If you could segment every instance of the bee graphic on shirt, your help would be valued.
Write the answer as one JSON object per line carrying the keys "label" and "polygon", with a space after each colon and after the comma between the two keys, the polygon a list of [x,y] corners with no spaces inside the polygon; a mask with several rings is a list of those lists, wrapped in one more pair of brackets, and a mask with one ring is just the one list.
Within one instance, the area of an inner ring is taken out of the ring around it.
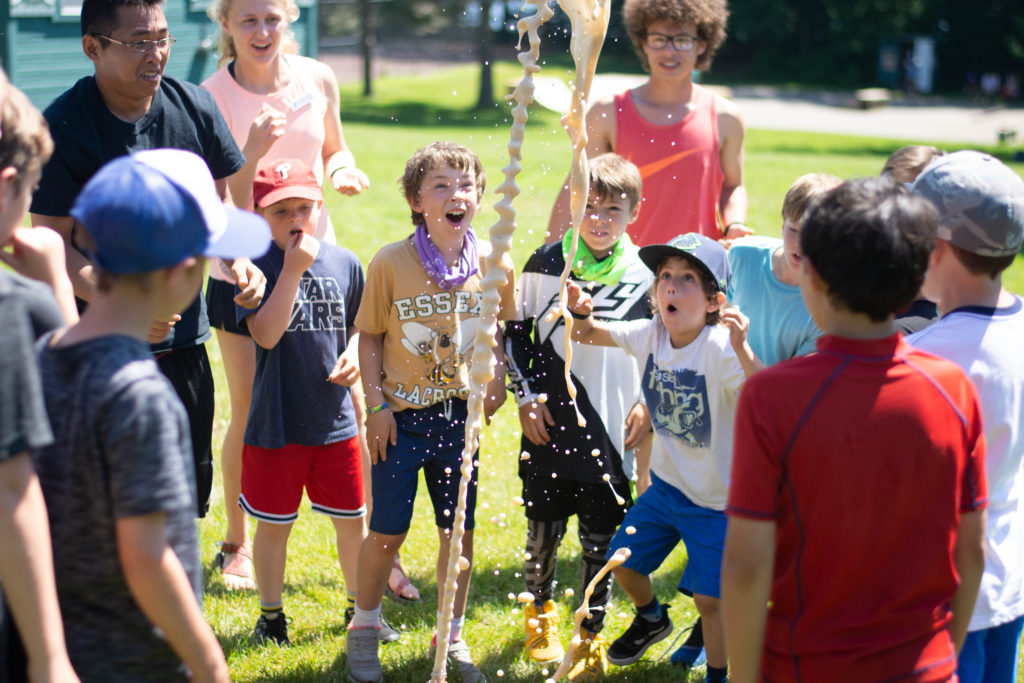
{"label": "bee graphic on shirt", "polygon": [[462,320],[457,327],[449,327],[436,330],[417,322],[409,322],[402,325],[403,336],[401,342],[404,348],[424,361],[425,365],[424,377],[434,384],[440,386],[448,385],[457,376],[459,366],[463,363],[472,343],[476,320]]}

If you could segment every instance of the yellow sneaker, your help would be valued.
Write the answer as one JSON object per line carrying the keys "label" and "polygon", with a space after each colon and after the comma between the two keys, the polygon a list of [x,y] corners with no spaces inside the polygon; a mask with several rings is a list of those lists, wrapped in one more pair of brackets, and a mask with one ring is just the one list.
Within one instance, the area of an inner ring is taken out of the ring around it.
{"label": "yellow sneaker", "polygon": [[527,602],[524,606],[525,628],[526,636],[525,645],[531,659],[540,663],[547,663],[560,660],[564,657],[564,650],[558,638],[557,626],[559,619],[554,601],[548,600],[542,605],[542,611],[538,612],[534,602]]}
{"label": "yellow sneaker", "polygon": [[600,633],[589,631],[579,645],[574,653],[572,666],[568,674],[568,681],[595,681],[603,678],[607,671],[608,662],[606,656],[607,644]]}

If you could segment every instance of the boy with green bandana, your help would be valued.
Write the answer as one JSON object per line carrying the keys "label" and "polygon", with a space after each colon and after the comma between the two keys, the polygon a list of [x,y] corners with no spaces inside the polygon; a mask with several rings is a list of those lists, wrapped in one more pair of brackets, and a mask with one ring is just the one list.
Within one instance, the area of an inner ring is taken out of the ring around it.
{"label": "boy with green bandana", "polygon": [[[571,231],[561,241],[537,249],[524,267],[517,303],[518,318],[505,326],[510,385],[517,395],[523,435],[519,468],[528,527],[526,550],[526,586],[535,599],[525,605],[526,647],[534,662],[561,660],[564,652],[557,633],[558,612],[552,599],[558,548],[571,515],[578,515],[583,587],[604,565],[607,546],[631,502],[629,481],[634,477],[635,465],[631,450],[651,426],[641,396],[637,363],[620,348],[574,345],[573,380],[579,392],[575,402],[588,424],[581,428],[564,379],[564,325],[561,316],[549,321],[547,313],[558,305],[560,279],[571,245]],[[650,318],[651,314],[647,295],[654,277],[641,261],[625,229],[638,215],[642,182],[636,165],[611,152],[590,161],[590,190],[571,279],[593,296],[595,316],[606,321]],[[569,680],[593,679],[606,671],[605,644],[600,634],[611,584],[610,574],[596,589],[590,601],[591,611],[582,624],[582,641]]]}

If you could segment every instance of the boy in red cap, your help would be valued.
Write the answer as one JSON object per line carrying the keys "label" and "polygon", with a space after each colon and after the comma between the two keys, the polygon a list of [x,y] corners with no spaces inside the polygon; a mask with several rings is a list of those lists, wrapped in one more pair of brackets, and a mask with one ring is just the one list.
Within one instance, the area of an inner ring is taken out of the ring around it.
{"label": "boy in red cap", "polygon": [[349,388],[359,378],[355,353],[343,354],[355,336],[354,320],[364,285],[363,271],[357,257],[349,250],[320,241],[312,235],[322,203],[321,186],[307,165],[296,159],[275,160],[256,173],[253,196],[256,209],[271,225],[272,246],[259,262],[268,275],[266,294],[257,310],[237,307],[238,322],[245,322],[256,344],[256,369],[251,407],[244,437],[240,506],[258,522],[252,550],[261,611],[254,633],[256,640],[289,644],[282,599],[287,541],[305,489],[315,511],[330,517],[336,529],[338,555],[347,590],[353,597],[356,583],[356,559],[366,531],[361,458],[356,421]]}

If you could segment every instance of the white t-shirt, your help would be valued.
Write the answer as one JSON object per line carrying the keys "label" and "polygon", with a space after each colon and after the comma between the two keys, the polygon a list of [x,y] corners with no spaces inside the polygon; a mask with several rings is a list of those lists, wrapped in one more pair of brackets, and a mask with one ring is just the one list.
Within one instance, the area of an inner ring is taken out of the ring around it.
{"label": "white t-shirt", "polygon": [[651,470],[662,480],[680,490],[695,504],[715,510],[725,510],[732,457],[733,427],[739,389],[745,379],[742,367],[730,343],[728,330],[720,326],[707,326],[694,341],[682,348],[673,348],[667,331],[657,316],[653,319],[609,324],[613,341],[637,358],[641,371],[641,385],[656,432],[652,452]]}
{"label": "white t-shirt", "polygon": [[907,338],[909,342],[921,349],[949,359],[961,366],[976,386],[980,399],[986,444],[985,464],[989,495],[986,524],[986,564],[977,601],[968,629],[975,631],[1002,625],[1024,615],[1024,445],[1024,309],[1020,297],[1011,306],[997,309],[974,306],[954,310],[929,327]]}

